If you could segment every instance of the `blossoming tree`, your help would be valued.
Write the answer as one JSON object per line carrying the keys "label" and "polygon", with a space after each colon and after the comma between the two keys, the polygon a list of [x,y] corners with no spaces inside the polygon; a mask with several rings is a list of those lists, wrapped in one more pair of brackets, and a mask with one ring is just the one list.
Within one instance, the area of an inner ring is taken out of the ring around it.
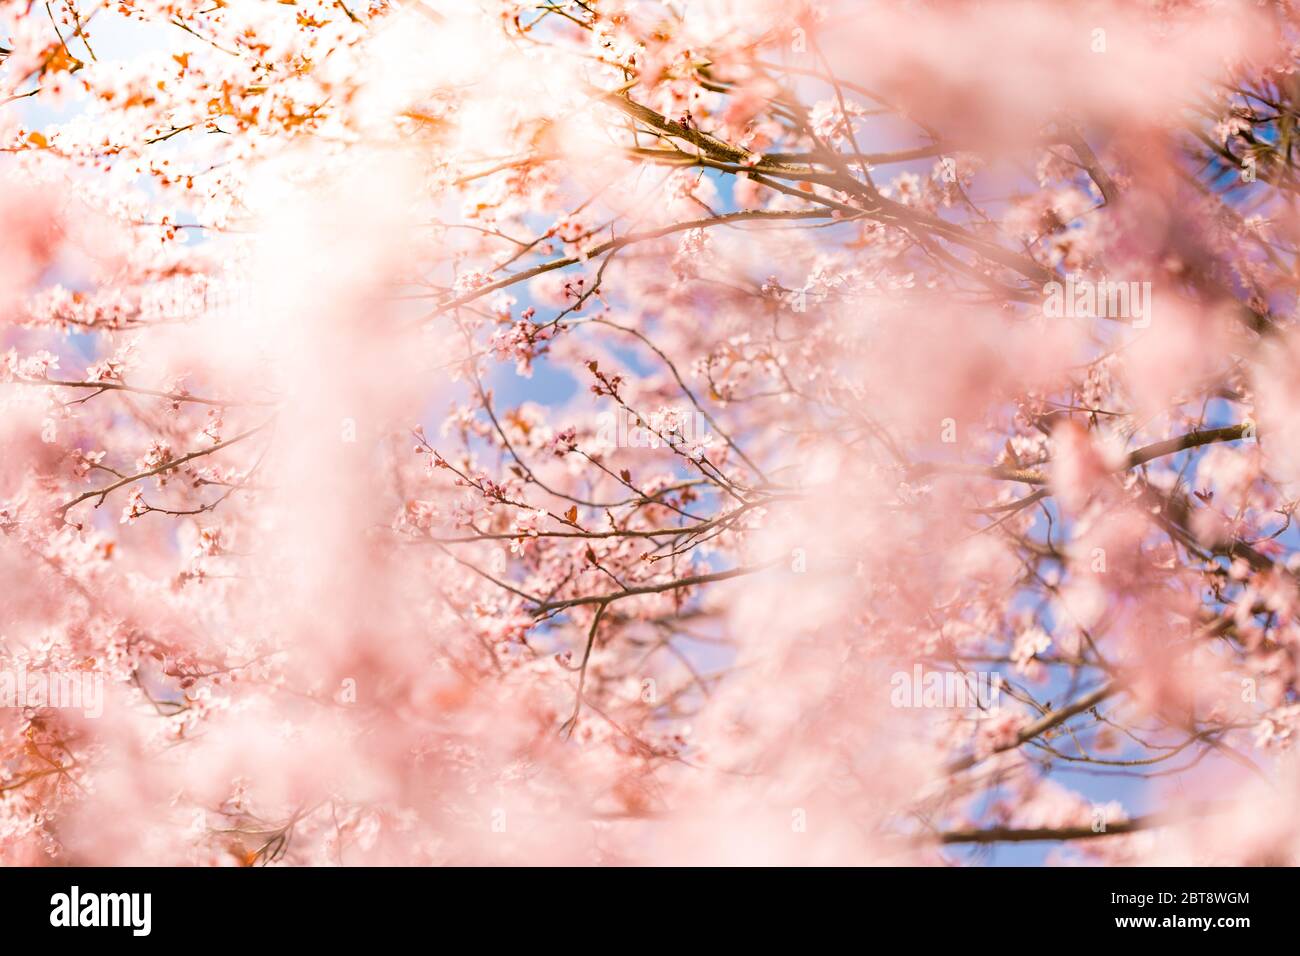
{"label": "blossoming tree", "polygon": [[1057,861],[1262,863],[1300,858],[1297,690],[1300,456],[1296,126],[1299,17],[1293,3],[749,2],[300,0],[3,0],[0,4],[0,660],[9,675],[90,675],[103,693],[102,714],[29,698],[0,707],[0,861],[152,864],[611,862],[943,863],[1035,840]]}

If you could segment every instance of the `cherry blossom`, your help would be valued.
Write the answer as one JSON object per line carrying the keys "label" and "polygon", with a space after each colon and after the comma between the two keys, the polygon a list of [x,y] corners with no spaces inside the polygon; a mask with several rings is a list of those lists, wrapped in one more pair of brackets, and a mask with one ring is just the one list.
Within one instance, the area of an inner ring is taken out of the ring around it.
{"label": "cherry blossom", "polygon": [[[0,572],[0,668],[102,675],[103,714],[42,706],[0,707],[0,863],[278,865],[965,863],[1004,843],[1047,842],[1044,863],[1247,863],[1300,861],[1294,740],[1300,723],[1300,394],[1292,126],[1300,17],[1292,4],[937,2],[299,0],[284,4],[186,0],[0,0]],[[891,702],[904,679],[916,707]]]}

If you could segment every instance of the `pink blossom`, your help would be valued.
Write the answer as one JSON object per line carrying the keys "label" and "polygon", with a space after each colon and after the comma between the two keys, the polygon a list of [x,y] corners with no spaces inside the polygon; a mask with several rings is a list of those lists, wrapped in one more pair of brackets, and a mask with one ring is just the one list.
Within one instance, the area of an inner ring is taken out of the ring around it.
{"label": "pink blossom", "polygon": [[1050,863],[1296,864],[1300,857],[1294,748],[1300,687],[1300,398],[1293,151],[1288,152],[1300,19],[1294,4],[1192,3],[615,2],[454,4],[125,0],[113,5],[4,3],[0,100],[0,571],[0,654],[26,666],[103,673],[104,713],[0,705],[0,863],[102,865],[822,865],[979,863],[1001,842],[1047,844]]}

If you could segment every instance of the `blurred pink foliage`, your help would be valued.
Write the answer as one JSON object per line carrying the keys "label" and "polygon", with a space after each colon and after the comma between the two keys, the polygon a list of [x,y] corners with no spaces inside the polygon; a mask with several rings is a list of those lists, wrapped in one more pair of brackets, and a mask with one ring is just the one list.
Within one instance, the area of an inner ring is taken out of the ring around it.
{"label": "blurred pink foliage", "polygon": [[[1296,495],[1300,493],[1295,128],[1300,18],[1295,3],[1144,0],[1117,3],[563,0],[218,2],[194,0],[0,0],[0,668],[5,673],[81,673],[102,681],[103,709],[0,705],[0,863],[18,864],[952,863],[1003,840],[1047,839],[1062,864],[1300,862]],[[1087,787],[1089,773],[1145,778],[1137,810]],[[993,693],[949,696],[975,674],[996,676]]]}

